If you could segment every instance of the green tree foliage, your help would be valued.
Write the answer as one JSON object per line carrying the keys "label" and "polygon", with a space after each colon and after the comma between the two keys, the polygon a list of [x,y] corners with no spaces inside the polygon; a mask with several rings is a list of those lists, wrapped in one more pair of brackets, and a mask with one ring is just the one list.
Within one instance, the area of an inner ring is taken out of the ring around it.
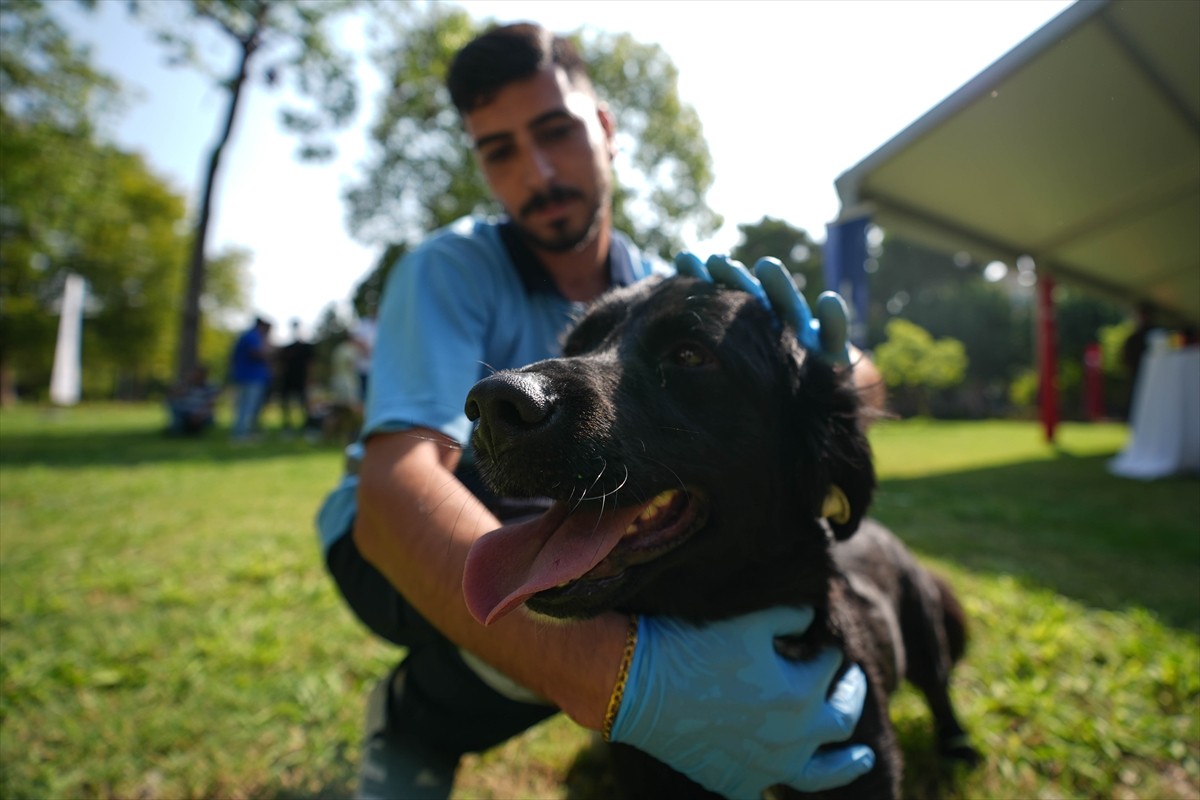
{"label": "green tree foliage", "polygon": [[1002,286],[987,282],[977,276],[970,280],[944,284],[918,291],[901,312],[900,316],[926,329],[935,337],[950,336],[962,341],[970,356],[970,364],[966,376],[967,380],[980,385],[1004,385],[1024,366],[1032,361],[1032,336],[1028,305],[1016,302]]}
{"label": "green tree foliage", "polygon": [[887,325],[894,319],[905,319],[927,330],[934,337],[952,337],[962,342],[970,359],[964,381],[952,389],[931,394],[931,410],[938,416],[984,417],[1005,413],[1009,405],[1009,383],[1033,361],[1032,331],[1028,301],[1012,293],[1007,286],[984,281],[981,266],[963,255],[942,253],[888,234],[872,252],[869,267],[870,304],[867,346],[873,347],[887,338]]}
{"label": "green tree foliage", "polygon": [[0,7],[0,103],[6,125],[18,120],[26,125],[83,135],[93,132],[99,119],[119,108],[120,94],[117,82],[110,76],[94,68],[87,51],[70,41],[66,32],[46,10],[42,0],[5,0]]}
{"label": "green tree foliage", "polygon": [[352,303],[354,313],[360,317],[364,316],[377,310],[382,298],[384,286],[392,268],[409,249],[405,242],[388,244],[378,258],[371,272],[357,285],[353,294]]}
{"label": "green tree foliage", "polygon": [[1127,313],[1116,305],[1093,294],[1069,287],[1060,285],[1055,291],[1056,311],[1056,328],[1058,334],[1060,357],[1082,361],[1084,350],[1089,344],[1100,342],[1102,329],[1122,322]]}
{"label": "green tree foliage", "polygon": [[[86,52],[74,46],[41,3],[25,0],[0,5],[0,28],[6,45],[0,49],[0,84],[4,89],[0,106],[0,312],[0,371],[10,392],[14,381],[36,390],[47,385],[58,325],[57,306],[67,273],[82,274],[88,285],[83,336],[85,392],[96,396],[141,390],[167,376],[178,317],[186,218],[186,201],[148,168],[141,157],[104,143],[97,130],[120,100],[117,83],[92,68]],[[215,310],[240,305],[242,295],[241,259],[229,253],[214,266],[216,277],[204,303]]]}
{"label": "green tree foliage", "polygon": [[181,235],[186,213],[186,201],[149,170],[140,157],[84,137],[10,123],[0,141],[0,158],[6,166],[0,173],[0,206],[4,212],[0,230],[0,295],[3,299],[3,314],[0,318],[0,352],[6,365],[19,372],[22,382],[40,386],[48,379],[57,328],[56,304],[67,273],[78,273],[88,281],[88,299],[84,329],[85,376],[90,390],[102,390],[118,381],[142,381],[162,372],[165,341],[176,311],[181,272],[179,267],[186,238]]}
{"label": "green tree foliage", "polygon": [[346,319],[338,310],[337,304],[330,303],[322,311],[315,328],[314,334],[311,340],[314,346],[314,356],[309,379],[315,384],[328,386],[331,381],[332,354],[335,348],[350,336],[352,320]]}
{"label": "green tree foliage", "polygon": [[[249,283],[248,269],[253,257],[251,251],[241,247],[228,247],[207,259],[205,292],[200,301],[205,313],[205,322],[201,327],[198,351],[198,360],[208,366],[213,380],[219,380],[227,375],[229,357],[235,340],[242,331],[233,322],[234,315],[242,316],[248,311],[250,299],[247,290]],[[170,354],[173,358],[179,348],[174,344],[180,310],[181,294],[177,294],[172,305],[172,329]],[[170,374],[166,367],[169,362],[164,360],[163,375]]]}
{"label": "green tree foliage", "polygon": [[749,267],[762,257],[773,257],[779,259],[792,274],[798,286],[812,303],[824,288],[822,249],[805,230],[797,228],[782,220],[764,216],[759,222],[750,224],[739,224],[738,228],[741,238],[729,255]]}
{"label": "green tree foliage", "polygon": [[953,255],[933,250],[887,233],[880,245],[871,250],[868,266],[869,273],[870,305],[868,324],[868,342],[872,345],[884,339],[886,325],[891,318],[897,316],[909,317],[913,312],[913,308],[943,303],[946,295],[954,295],[957,288],[970,283],[981,284],[980,266],[961,256],[956,261]]}
{"label": "green tree foliage", "polygon": [[[0,316],[0,355],[24,384],[39,387],[47,384],[57,330],[57,304],[67,273],[78,273],[88,281],[83,333],[85,389],[91,394],[137,393],[169,376],[174,353],[182,283],[181,259],[186,245],[186,201],[136,155],[84,138],[10,125],[0,143],[0,159],[8,166],[0,172],[0,266],[0,296],[4,313]],[[209,268],[213,276],[202,302],[213,312],[239,310],[244,304],[246,251],[231,251],[216,256]],[[202,351],[210,361],[218,355],[208,343],[220,337],[205,326]]]}
{"label": "green tree foliage", "polygon": [[[301,105],[282,107],[280,118],[284,128],[300,137],[299,157],[306,160],[328,159],[333,150],[324,135],[351,120],[357,106],[357,86],[353,76],[353,57],[333,46],[332,25],[357,4],[352,0],[188,0],[170,3],[129,1],[135,14],[144,18],[168,53],[168,64],[193,67],[214,75],[214,82],[228,93],[222,124],[208,159],[187,269],[180,329],[177,377],[182,378],[197,361],[206,273],[206,239],[212,211],[216,179],[247,82],[256,77],[271,86],[287,81]],[[233,49],[233,65],[214,69],[202,58],[201,38],[215,32]]]}
{"label": "green tree foliage", "polygon": [[927,416],[930,412],[929,395],[933,391],[951,388],[963,381],[968,365],[966,351],[961,341],[951,338],[935,339],[928,331],[909,321],[898,318],[887,323],[887,340],[876,348],[873,358],[892,394],[891,403],[902,413],[914,405],[917,412]]}
{"label": "green tree foliage", "polygon": [[[1123,310],[1105,298],[1077,288],[1060,284],[1055,291],[1055,318],[1060,366],[1059,385],[1063,415],[1070,419],[1082,419],[1085,411],[1085,348],[1092,344],[1105,345],[1105,330],[1120,323],[1125,316]],[[1124,369],[1103,369],[1102,381],[1103,403],[1107,414],[1124,417],[1131,387]],[[1119,362],[1121,349],[1118,345],[1117,353],[1112,354]]]}
{"label": "green tree foliage", "polygon": [[14,397],[17,363],[38,364],[47,358],[44,344],[54,327],[48,310],[61,291],[63,275],[53,270],[52,258],[69,245],[68,229],[81,210],[82,194],[68,185],[46,194],[40,192],[42,173],[53,165],[50,153],[62,159],[50,177],[60,184],[67,183],[62,174],[77,168],[75,156],[94,131],[97,118],[115,105],[119,94],[115,80],[93,68],[86,51],[75,45],[39,0],[7,0],[0,5],[0,402],[9,403]]}
{"label": "green tree foliage", "polygon": [[[346,192],[349,228],[358,239],[383,245],[418,239],[425,233],[469,213],[497,211],[480,175],[443,81],[454,53],[485,28],[459,9],[434,4],[426,10],[404,9],[385,18],[390,32],[372,54],[388,86],[370,136],[373,151],[364,167],[364,177]],[[614,201],[616,224],[644,247],[668,256],[681,246],[686,228],[708,236],[722,221],[707,207],[704,197],[712,182],[711,160],[696,112],[679,101],[676,69],[659,46],[639,44],[627,35],[581,33],[574,35],[601,98],[608,102],[617,120],[619,150]]]}
{"label": "green tree foliage", "polygon": [[627,34],[581,33],[574,36],[600,97],[608,103],[616,118],[619,155],[617,161],[617,190],[614,197],[615,223],[619,229],[629,232],[640,245],[668,259],[683,246],[684,232],[691,226],[702,239],[714,232],[724,221],[706,205],[705,196],[713,181],[711,157],[697,112],[678,98],[678,70],[660,46],[639,43]]}
{"label": "green tree foliage", "polygon": [[348,223],[351,232],[362,241],[383,245],[420,238],[423,234],[474,211],[492,207],[488,191],[475,166],[472,153],[444,86],[447,68],[455,52],[478,33],[477,25],[464,11],[434,5],[425,15],[407,11],[382,17],[386,31],[381,44],[372,49],[371,58],[384,77],[386,89],[368,136],[371,149],[362,180],[347,189]]}

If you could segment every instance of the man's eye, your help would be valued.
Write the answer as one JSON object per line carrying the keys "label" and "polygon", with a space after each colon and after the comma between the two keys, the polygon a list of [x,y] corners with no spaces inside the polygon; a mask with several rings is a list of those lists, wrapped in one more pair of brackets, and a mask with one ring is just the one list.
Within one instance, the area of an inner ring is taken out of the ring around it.
{"label": "man's eye", "polygon": [[571,136],[575,129],[575,126],[571,124],[561,124],[546,127],[539,130],[537,135],[539,140],[543,143],[550,143],[564,140]]}
{"label": "man's eye", "polygon": [[500,146],[488,149],[482,152],[482,158],[485,163],[492,164],[498,164],[510,158],[512,154],[512,147]]}

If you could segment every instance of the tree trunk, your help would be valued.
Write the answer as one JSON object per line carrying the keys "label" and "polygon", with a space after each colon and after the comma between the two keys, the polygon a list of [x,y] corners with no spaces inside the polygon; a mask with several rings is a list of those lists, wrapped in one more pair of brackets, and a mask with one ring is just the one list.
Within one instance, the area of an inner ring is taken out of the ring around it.
{"label": "tree trunk", "polygon": [[257,47],[260,28],[257,24],[250,35],[240,41],[241,55],[235,74],[227,84],[230,94],[224,126],[210,154],[201,203],[189,260],[180,335],[176,379],[183,382],[198,362],[199,338],[201,323],[200,300],[204,291],[206,272],[206,240],[211,214],[216,179],[223,151],[230,137],[237,113],[242,90],[248,75],[248,66]]}
{"label": "tree trunk", "polygon": [[9,407],[15,405],[17,399],[15,382],[12,370],[7,362],[7,359],[0,357],[0,407]]}

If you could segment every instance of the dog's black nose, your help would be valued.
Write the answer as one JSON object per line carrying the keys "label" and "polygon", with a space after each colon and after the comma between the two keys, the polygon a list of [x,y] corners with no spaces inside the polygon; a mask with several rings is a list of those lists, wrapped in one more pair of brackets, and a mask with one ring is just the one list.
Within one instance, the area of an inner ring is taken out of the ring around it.
{"label": "dog's black nose", "polygon": [[486,447],[493,449],[503,441],[530,431],[544,424],[553,415],[556,399],[543,377],[533,373],[507,372],[490,376],[478,382],[471,390],[466,398],[465,413],[470,421],[480,421],[475,433]]}

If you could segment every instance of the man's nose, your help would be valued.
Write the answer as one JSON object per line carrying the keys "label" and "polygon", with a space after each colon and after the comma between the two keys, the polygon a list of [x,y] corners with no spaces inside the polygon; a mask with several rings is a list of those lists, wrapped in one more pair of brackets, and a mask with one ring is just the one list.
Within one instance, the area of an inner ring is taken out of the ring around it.
{"label": "man's nose", "polygon": [[546,153],[539,148],[533,147],[528,151],[528,155],[525,161],[525,178],[528,185],[535,188],[542,188],[550,184],[555,174],[553,163]]}

